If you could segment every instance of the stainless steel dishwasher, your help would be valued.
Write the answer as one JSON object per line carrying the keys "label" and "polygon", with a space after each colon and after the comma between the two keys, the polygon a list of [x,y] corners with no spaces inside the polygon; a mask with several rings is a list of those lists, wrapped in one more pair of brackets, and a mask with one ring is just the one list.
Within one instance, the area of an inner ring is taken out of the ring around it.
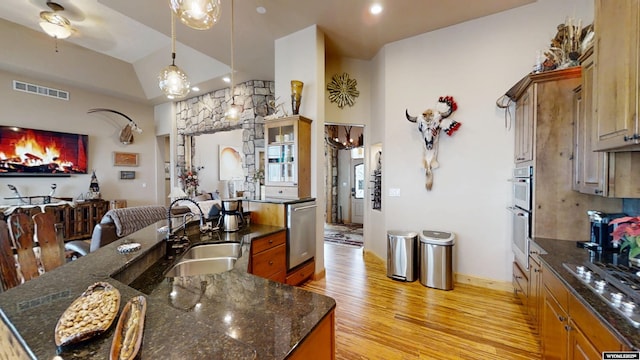
{"label": "stainless steel dishwasher", "polygon": [[287,204],[286,208],[287,220],[287,269],[290,270],[310,259],[315,256],[316,242],[316,210],[317,206],[315,200],[311,200],[302,202]]}

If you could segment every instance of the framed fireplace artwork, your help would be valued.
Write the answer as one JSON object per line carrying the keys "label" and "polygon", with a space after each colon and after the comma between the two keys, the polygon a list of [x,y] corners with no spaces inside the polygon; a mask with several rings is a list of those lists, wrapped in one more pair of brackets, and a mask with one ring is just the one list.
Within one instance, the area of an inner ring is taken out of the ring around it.
{"label": "framed fireplace artwork", "polygon": [[88,135],[24,128],[0,125],[0,177],[17,176],[68,176],[72,174],[88,174]]}

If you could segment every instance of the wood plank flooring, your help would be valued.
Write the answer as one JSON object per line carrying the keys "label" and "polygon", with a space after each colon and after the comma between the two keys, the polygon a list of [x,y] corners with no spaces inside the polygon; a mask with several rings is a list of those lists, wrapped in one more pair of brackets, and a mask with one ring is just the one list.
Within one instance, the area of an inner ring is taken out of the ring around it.
{"label": "wood plank flooring", "polygon": [[330,244],[325,244],[325,259],[326,277],[319,281],[307,282],[302,288],[333,297],[336,301],[336,359],[514,359],[540,359],[540,349],[539,336],[528,324],[520,302],[511,292],[504,292],[463,284],[455,284],[454,290],[446,291],[424,287],[419,281],[405,283],[392,280],[386,276],[385,263],[371,254],[363,254],[362,249]]}

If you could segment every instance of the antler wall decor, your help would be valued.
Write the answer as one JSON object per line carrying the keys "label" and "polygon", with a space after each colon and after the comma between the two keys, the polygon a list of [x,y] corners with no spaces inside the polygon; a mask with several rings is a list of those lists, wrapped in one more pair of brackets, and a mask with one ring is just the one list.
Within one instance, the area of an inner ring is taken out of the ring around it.
{"label": "antler wall decor", "polygon": [[121,143],[127,145],[133,142],[133,132],[142,133],[142,129],[128,116],[121,112],[115,110],[103,108],[97,108],[93,109],[89,109],[88,113],[101,112],[109,112],[114,113],[123,117],[129,121],[125,126],[125,127],[120,130],[119,139]]}
{"label": "antler wall decor", "polygon": [[424,111],[422,115],[418,117],[409,115],[408,110],[406,110],[406,116],[407,120],[418,124],[418,130],[422,133],[425,146],[425,153],[426,189],[431,190],[433,183],[433,175],[432,170],[438,168],[439,164],[437,160],[438,142],[440,131],[444,130],[446,134],[450,136],[459,129],[461,123],[447,118],[457,109],[457,104],[452,96],[444,96],[439,98],[436,109],[428,109]]}

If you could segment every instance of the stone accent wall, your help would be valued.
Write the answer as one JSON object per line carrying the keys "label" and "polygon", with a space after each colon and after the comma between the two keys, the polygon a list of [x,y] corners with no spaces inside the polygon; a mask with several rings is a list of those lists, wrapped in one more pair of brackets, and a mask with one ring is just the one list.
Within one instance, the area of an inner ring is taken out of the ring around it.
{"label": "stone accent wall", "polygon": [[338,223],[338,153],[338,149],[328,144],[325,135],[325,151],[326,167],[327,171],[326,176],[327,183],[325,187],[326,211],[326,223]]}
{"label": "stone accent wall", "polygon": [[[247,175],[244,188],[252,197],[255,193],[255,183],[252,179],[258,163],[256,148],[264,148],[264,117],[274,112],[268,105],[275,98],[275,83],[271,81],[252,80],[234,86],[233,103],[230,94],[230,88],[219,90],[181,101],[176,103],[176,124],[178,133],[177,154],[178,175],[185,172],[188,161],[187,157],[195,155],[194,136],[238,129],[243,129],[243,151],[245,158],[243,166]],[[232,103],[241,108],[240,119],[237,123],[231,123],[225,119],[224,114]],[[184,146],[191,141],[191,147]],[[188,149],[192,149],[190,155]]]}

